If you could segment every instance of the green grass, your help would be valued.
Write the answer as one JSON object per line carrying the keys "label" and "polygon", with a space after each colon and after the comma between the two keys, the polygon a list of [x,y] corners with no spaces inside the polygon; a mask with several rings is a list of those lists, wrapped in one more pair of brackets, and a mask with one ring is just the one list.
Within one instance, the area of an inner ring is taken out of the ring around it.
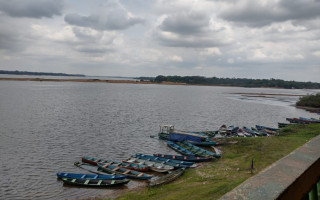
{"label": "green grass", "polygon": [[[216,159],[215,161],[202,164],[198,168],[186,170],[183,176],[172,183],[154,188],[141,188],[134,191],[128,192],[116,198],[120,200],[155,200],[164,199],[168,200],[185,199],[217,199],[266,167],[281,158],[285,156],[320,133],[320,124],[313,124],[309,125],[295,125],[289,128],[282,128],[280,136],[270,137],[248,138],[231,138],[225,140],[225,145],[220,146],[224,153],[221,159]],[[252,175],[250,170],[252,159],[254,169]],[[237,141],[237,144],[231,144],[230,141]]]}

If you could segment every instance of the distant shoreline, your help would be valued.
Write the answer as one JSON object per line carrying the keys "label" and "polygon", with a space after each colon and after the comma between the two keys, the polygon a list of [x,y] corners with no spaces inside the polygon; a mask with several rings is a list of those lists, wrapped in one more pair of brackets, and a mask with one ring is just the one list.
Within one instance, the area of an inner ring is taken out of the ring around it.
{"label": "distant shoreline", "polygon": [[[247,87],[239,86],[219,85],[198,84],[190,84],[178,82],[169,82],[165,81],[159,82],[146,81],[136,80],[112,80],[92,79],[80,79],[82,78],[76,79],[77,78],[69,79],[64,79],[58,78],[60,79],[51,78],[53,79],[47,78],[1,78],[0,76],[0,81],[36,81],[43,82],[41,81],[50,82],[77,82],[98,83],[116,83],[137,84],[146,84],[167,85],[174,85],[195,86],[202,86],[231,87],[238,87],[245,88]],[[267,95],[294,96],[305,96],[303,95],[284,94],[254,93],[232,93],[230,94],[251,95],[255,95],[260,96]],[[287,88],[271,87],[252,87],[255,88],[261,88],[280,89],[285,89]]]}
{"label": "distant shoreline", "polygon": [[138,84],[153,84],[172,85],[187,85],[186,83],[182,83],[166,82],[157,83],[149,81],[145,81],[123,80],[110,80],[92,79],[57,79],[39,78],[0,78],[0,81],[35,81],[58,82],[88,82],[107,83],[119,83]]}
{"label": "distant shoreline", "polygon": [[37,72],[21,71],[16,70],[14,71],[4,70],[0,70],[0,74],[11,75],[29,75],[46,76],[69,76],[78,77],[76,76],[81,77],[85,77],[85,75],[81,74],[72,74],[60,73],[44,72]]}

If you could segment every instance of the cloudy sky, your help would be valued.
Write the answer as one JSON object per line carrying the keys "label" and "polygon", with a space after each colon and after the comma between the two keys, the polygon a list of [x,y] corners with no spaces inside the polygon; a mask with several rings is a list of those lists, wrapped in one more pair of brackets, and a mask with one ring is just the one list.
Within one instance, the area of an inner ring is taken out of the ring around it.
{"label": "cloudy sky", "polygon": [[276,78],[288,80],[320,82],[320,0],[182,0],[22,0],[0,0],[0,70],[19,70],[49,72],[78,73],[89,75],[122,76],[190,75],[248,78]]}

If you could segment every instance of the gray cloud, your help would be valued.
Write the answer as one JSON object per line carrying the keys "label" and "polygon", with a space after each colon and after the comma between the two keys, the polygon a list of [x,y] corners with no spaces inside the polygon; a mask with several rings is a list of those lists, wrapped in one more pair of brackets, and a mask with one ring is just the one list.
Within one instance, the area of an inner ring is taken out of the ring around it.
{"label": "gray cloud", "polygon": [[76,37],[77,37],[78,41],[71,44],[70,43],[70,48],[74,49],[76,51],[87,54],[97,54],[101,55],[107,53],[113,52],[114,51],[113,46],[113,42],[116,37],[116,35],[112,34],[107,34],[107,32],[94,31],[94,30],[87,28],[82,28],[74,27],[72,30]]}
{"label": "gray cloud", "polygon": [[266,2],[251,0],[245,1],[239,1],[235,4],[229,5],[227,9],[221,12],[219,16],[226,20],[231,21],[249,26],[255,27],[259,27],[269,25],[275,22],[281,22],[291,20],[299,20],[310,19],[320,17],[320,1],[316,0],[281,0],[277,3],[273,2]]}
{"label": "gray cloud", "polygon": [[109,52],[113,52],[114,50],[102,47],[94,47],[82,46],[78,46],[77,45],[76,50],[79,52],[87,54],[104,54]]}
{"label": "gray cloud", "polygon": [[144,19],[133,15],[123,7],[122,7],[118,1],[112,1],[98,9],[96,12],[88,16],[82,16],[76,13],[70,14],[65,15],[65,21],[70,24],[82,27],[89,27],[96,30],[121,30],[126,29],[133,25],[138,24],[144,23]]}
{"label": "gray cloud", "polygon": [[178,14],[174,14],[167,17],[160,26],[159,28],[164,31],[172,32],[184,35],[197,34],[195,35],[204,34],[209,31],[208,30],[209,24],[209,16],[203,13],[182,13]]}
{"label": "gray cloud", "polygon": [[178,47],[209,47],[222,46],[230,42],[231,38],[226,33],[225,27],[220,26],[215,24],[208,13],[194,12],[179,12],[181,13],[176,13],[165,16],[161,23],[154,29],[154,36],[161,44],[165,46]]}
{"label": "gray cloud", "polygon": [[49,18],[55,15],[59,15],[63,14],[61,12],[63,8],[63,4],[62,0],[40,0],[42,1],[34,0],[0,0],[0,11],[1,11],[12,17],[21,17],[36,18],[40,18],[45,17]]}
{"label": "gray cloud", "polygon": [[24,50],[27,46],[31,37],[29,28],[24,21],[18,21],[13,18],[8,17],[0,14],[0,22],[1,26],[0,33],[0,50],[4,50],[8,52],[19,52]]}

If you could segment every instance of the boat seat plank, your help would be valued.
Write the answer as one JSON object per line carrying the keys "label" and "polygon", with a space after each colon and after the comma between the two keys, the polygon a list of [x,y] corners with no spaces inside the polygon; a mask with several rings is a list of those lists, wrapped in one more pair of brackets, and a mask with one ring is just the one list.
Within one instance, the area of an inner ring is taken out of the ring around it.
{"label": "boat seat plank", "polygon": [[102,166],[105,167],[105,168],[111,164],[113,163],[107,163],[104,165]]}
{"label": "boat seat plank", "polygon": [[115,167],[117,168],[112,169],[112,171],[116,171],[121,168],[119,167]]}

